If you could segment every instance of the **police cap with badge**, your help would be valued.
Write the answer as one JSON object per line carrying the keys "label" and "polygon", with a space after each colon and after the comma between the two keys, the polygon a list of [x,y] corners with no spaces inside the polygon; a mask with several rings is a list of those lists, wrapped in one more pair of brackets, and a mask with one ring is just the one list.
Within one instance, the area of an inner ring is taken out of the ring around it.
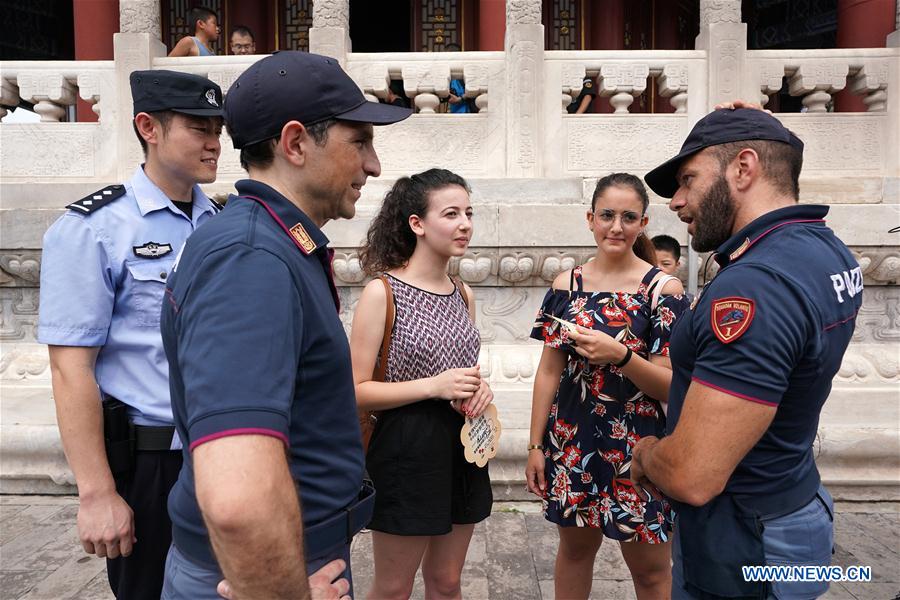
{"label": "police cap with badge", "polygon": [[684,142],[678,154],[646,174],[644,178],[649,187],[661,197],[670,198],[674,196],[679,186],[676,178],[681,165],[686,159],[708,147],[732,142],[756,140],[766,140],[786,143],[802,152],[804,145],[802,141],[771,114],[757,109],[740,108],[715,110],[698,121]]}
{"label": "police cap with badge", "polygon": [[[168,111],[199,117],[222,117],[224,113],[221,87],[206,78],[194,74],[163,70],[132,71],[130,78],[134,114]],[[65,207],[83,214],[89,214],[124,195],[126,191],[124,185],[112,185],[97,191]]]}

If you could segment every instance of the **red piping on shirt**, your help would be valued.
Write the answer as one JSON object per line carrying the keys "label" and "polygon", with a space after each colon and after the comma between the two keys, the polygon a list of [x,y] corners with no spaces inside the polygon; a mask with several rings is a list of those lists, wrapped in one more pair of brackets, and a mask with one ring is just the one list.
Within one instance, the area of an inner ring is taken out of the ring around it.
{"label": "red piping on shirt", "polygon": [[776,407],[779,405],[773,402],[763,400],[758,398],[735,392],[705,381],[696,377],[692,377],[692,381],[695,381],[703,385],[736,397],[757,403],[769,406]]}
{"label": "red piping on shirt", "polygon": [[856,318],[858,314],[858,309],[853,315],[845,319],[831,324],[824,327],[822,331],[827,331],[850,321]]}
{"label": "red piping on shirt", "polygon": [[239,428],[235,429],[230,429],[207,435],[196,440],[190,444],[189,449],[191,452],[199,445],[221,438],[242,435],[263,435],[278,438],[287,446],[289,446],[289,441],[286,435],[277,431],[265,428]]}
{"label": "red piping on shirt", "polygon": [[762,238],[777,229],[786,225],[804,223],[825,223],[825,219],[810,219],[806,220],[802,220],[786,221],[775,225],[752,240],[747,246],[741,254],[741,256]]}

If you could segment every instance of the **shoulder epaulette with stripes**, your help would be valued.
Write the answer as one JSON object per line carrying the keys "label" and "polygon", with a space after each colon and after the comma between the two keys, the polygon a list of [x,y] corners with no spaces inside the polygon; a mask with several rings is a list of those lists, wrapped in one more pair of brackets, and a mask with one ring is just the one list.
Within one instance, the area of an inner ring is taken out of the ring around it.
{"label": "shoulder epaulette with stripes", "polygon": [[108,186],[66,206],[66,208],[85,214],[89,214],[119,198],[127,193],[124,185],[118,184]]}

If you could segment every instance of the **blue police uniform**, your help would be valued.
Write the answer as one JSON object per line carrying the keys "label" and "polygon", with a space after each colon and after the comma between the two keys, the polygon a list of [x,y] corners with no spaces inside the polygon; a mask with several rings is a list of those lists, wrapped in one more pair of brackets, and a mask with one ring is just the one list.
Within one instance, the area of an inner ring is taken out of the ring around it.
{"label": "blue police uniform", "polygon": [[96,379],[102,392],[125,403],[133,423],[141,425],[173,425],[169,398],[168,368],[159,333],[159,316],[165,283],[178,251],[191,233],[218,210],[197,185],[192,190],[193,209],[191,218],[179,211],[139,166],[128,183],[103,189],[75,204],[47,230],[43,240],[38,342],[66,346],[100,347],[95,369]]}
{"label": "blue police uniform", "polygon": [[[682,317],[672,333],[670,352],[673,370],[667,419],[669,434],[677,427],[686,393],[692,381],[746,400],[779,408],[769,428],[733,471],[722,494],[701,508],[676,502],[678,515],[672,597],[734,597],[749,595],[741,580],[741,564],[829,564],[832,544],[832,499],[821,485],[812,450],[820,412],[850,340],[862,297],[862,274],[858,263],[846,247],[825,224],[826,206],[796,205],[769,212],[753,221],[717,249],[718,275],[703,291],[694,309]],[[753,594],[812,597],[825,592],[828,583],[775,583],[765,591],[750,588]],[[742,529],[741,535],[730,535],[732,525]]]}
{"label": "blue police uniform", "polygon": [[162,338],[170,364],[171,395],[177,429],[184,443],[184,467],[168,501],[173,524],[173,543],[167,575],[164,597],[214,598],[219,572],[195,494],[192,450],[202,444],[226,436],[249,434],[273,436],[286,444],[290,471],[299,489],[304,527],[304,542],[309,573],[332,558],[349,558],[349,535],[361,529],[371,516],[372,492],[361,492],[364,466],[347,338],[338,315],[339,301],[331,270],[331,252],[326,236],[301,210],[272,188],[259,182],[244,179],[235,185],[240,196],[233,196],[217,219],[191,237],[167,285],[169,300],[162,309]]}
{"label": "blue police uniform", "polygon": [[[159,318],[165,283],[176,255],[190,234],[219,210],[197,185],[193,187],[191,217],[180,211],[139,167],[127,183],[106,188],[68,206],[69,210],[48,229],[43,240],[40,308],[37,337],[42,344],[100,348],[95,365],[95,377],[106,407],[118,402],[138,428],[136,441],[126,441],[123,453],[107,454],[118,493],[133,508],[136,542],[130,556],[107,560],[107,570],[111,588],[120,598],[157,598],[161,588],[165,555],[171,540],[171,528],[163,500],[181,467],[180,443],[173,430],[168,381],[168,368],[159,332]],[[109,449],[110,425],[107,421],[107,444]]]}

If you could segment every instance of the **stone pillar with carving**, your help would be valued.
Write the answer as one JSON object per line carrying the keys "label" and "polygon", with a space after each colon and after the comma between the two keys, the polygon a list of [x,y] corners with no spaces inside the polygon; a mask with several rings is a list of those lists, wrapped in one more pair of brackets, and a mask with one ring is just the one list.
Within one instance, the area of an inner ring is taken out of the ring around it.
{"label": "stone pillar with carving", "polygon": [[757,101],[760,93],[746,73],[745,62],[747,47],[747,25],[741,22],[741,0],[700,0],[700,32],[696,40],[695,49],[708,51],[708,111],[717,103],[740,98]]}
{"label": "stone pillar with carving", "polygon": [[351,50],[351,41],[349,35],[349,0],[316,0],[313,4],[313,24],[309,31],[309,48],[311,52],[332,57],[338,60],[341,65],[345,65],[347,55]]}
{"label": "stone pillar with carving", "polygon": [[507,160],[507,177],[536,177],[542,175],[541,124],[541,99],[544,45],[544,29],[541,23],[542,5],[541,0],[506,0],[506,34],[505,38],[507,107],[506,114]]}
{"label": "stone pillar with carving", "polygon": [[119,32],[124,33],[148,34],[154,39],[161,40],[161,23],[160,2],[156,0],[119,0]]}
{"label": "stone pillar with carving", "polygon": [[156,35],[149,33],[118,33],[114,35],[115,89],[114,97],[103,100],[103,119],[108,122],[115,122],[117,148],[105,149],[99,156],[105,156],[117,161],[116,167],[117,181],[124,181],[131,177],[133,171],[143,160],[142,150],[132,128],[133,108],[129,76],[133,71],[152,69],[153,58],[166,56],[166,47],[158,38],[158,28]]}

